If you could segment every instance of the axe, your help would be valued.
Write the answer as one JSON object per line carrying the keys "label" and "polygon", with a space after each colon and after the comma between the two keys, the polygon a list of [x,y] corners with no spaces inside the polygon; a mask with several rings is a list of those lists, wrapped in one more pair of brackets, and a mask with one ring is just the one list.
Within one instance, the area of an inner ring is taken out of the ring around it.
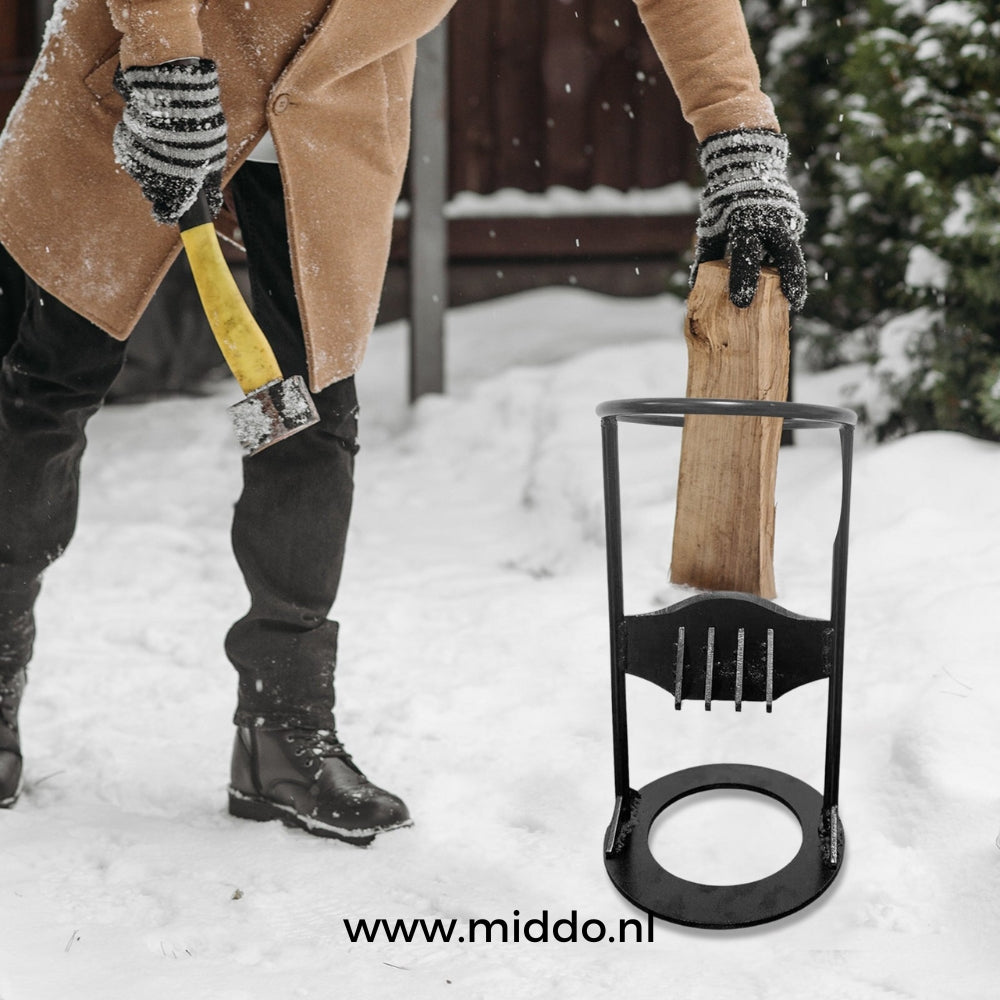
{"label": "axe", "polygon": [[269,343],[250,311],[223,256],[206,198],[202,192],[194,205],[179,220],[180,234],[207,320],[227,364],[246,396],[229,408],[236,435],[246,456],[250,456],[318,422],[319,417],[303,376],[284,377]]}

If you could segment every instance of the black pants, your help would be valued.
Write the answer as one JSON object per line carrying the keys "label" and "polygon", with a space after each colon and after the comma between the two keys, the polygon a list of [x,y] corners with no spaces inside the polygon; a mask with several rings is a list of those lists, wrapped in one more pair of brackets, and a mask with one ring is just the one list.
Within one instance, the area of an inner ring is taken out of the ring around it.
{"label": "black pants", "polygon": [[[244,486],[233,515],[232,546],[251,596],[250,611],[229,630],[224,647],[239,676],[236,722],[247,725],[333,727],[337,623],[327,619],[339,582],[352,497],[358,407],[352,378],[335,383],[314,396],[321,423],[243,461]],[[5,253],[0,253],[0,352],[4,353],[0,379],[0,689],[14,680],[30,660],[34,629],[32,612],[43,572],[67,547],[76,525],[80,461],[85,445],[85,423],[99,408],[124,361],[125,346],[36,286]],[[279,168],[270,164],[246,163],[231,183],[247,251],[254,313],[272,345],[284,375],[306,374],[305,350],[291,274]]]}

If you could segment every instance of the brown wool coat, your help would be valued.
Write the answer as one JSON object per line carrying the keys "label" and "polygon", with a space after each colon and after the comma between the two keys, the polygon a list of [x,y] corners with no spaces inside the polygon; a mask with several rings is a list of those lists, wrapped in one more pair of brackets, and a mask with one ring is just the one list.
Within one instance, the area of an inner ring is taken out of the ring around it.
{"label": "brown wool coat", "polygon": [[[128,336],[180,247],[176,229],[155,224],[137,185],[114,162],[110,138],[123,106],[111,83],[116,65],[152,65],[172,58],[205,55],[218,62],[230,142],[227,177],[235,171],[266,128],[272,131],[284,183],[294,272],[314,391],[355,372],[375,319],[388,254],[393,212],[407,158],[415,41],[448,14],[452,0],[58,0],[38,62],[0,139],[0,241],[41,286],[120,340]],[[740,126],[778,128],[771,104],[762,92],[738,0],[635,0],[697,138]]]}

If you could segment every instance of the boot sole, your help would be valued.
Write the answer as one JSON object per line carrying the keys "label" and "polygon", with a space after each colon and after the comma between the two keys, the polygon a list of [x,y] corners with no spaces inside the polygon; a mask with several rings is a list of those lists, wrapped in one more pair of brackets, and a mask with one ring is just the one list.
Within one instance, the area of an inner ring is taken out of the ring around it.
{"label": "boot sole", "polygon": [[297,812],[291,807],[229,788],[229,813],[235,817],[260,822],[279,820],[287,826],[302,829],[313,835],[339,840],[358,846],[366,846],[372,843],[377,834],[410,826],[413,821],[408,821],[388,827],[360,830],[343,829]]}
{"label": "boot sole", "polygon": [[12,795],[6,798],[0,799],[0,808],[5,809],[12,808],[17,802],[22,791],[23,781],[23,773],[18,781],[17,787]]}

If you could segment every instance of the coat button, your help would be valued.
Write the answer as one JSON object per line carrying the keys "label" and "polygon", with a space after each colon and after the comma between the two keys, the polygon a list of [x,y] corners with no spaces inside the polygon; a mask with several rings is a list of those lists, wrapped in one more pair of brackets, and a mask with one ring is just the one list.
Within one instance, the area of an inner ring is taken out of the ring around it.
{"label": "coat button", "polygon": [[282,113],[288,109],[291,100],[287,94],[280,94],[274,101],[272,107],[274,112],[279,114]]}

